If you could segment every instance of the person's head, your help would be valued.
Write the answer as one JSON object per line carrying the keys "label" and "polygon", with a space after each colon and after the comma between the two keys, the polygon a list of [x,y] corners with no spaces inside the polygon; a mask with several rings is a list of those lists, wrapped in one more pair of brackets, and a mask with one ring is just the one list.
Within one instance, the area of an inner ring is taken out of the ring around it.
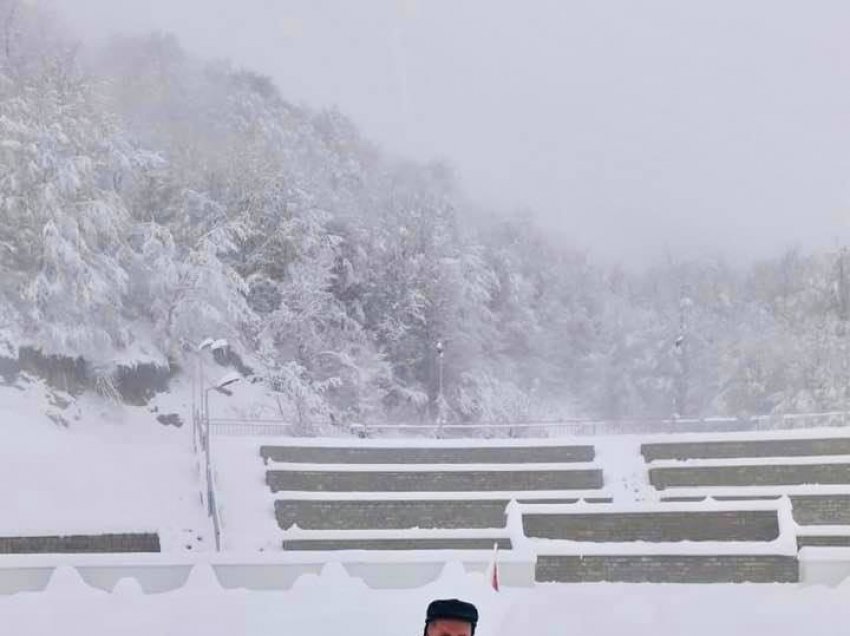
{"label": "person's head", "polygon": [[446,600],[436,600],[429,604],[426,614],[426,622],[424,636],[474,636],[478,618],[478,612],[474,605],[457,599],[448,599]]}

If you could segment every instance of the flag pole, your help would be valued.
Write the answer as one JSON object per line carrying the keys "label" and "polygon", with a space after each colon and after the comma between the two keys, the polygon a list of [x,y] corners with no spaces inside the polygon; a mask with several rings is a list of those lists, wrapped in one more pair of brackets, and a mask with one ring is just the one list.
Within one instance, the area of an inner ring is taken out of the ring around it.
{"label": "flag pole", "polygon": [[493,556],[492,570],[491,577],[491,586],[495,592],[499,592],[499,584],[498,561],[498,542],[494,543]]}

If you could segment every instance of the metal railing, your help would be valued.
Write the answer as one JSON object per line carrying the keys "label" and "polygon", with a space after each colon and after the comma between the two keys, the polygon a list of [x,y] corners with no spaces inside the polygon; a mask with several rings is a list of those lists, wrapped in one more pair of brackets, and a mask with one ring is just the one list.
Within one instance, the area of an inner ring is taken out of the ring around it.
{"label": "metal railing", "polygon": [[[200,412],[193,411],[193,443],[199,463],[199,470],[204,474],[204,486],[201,493],[202,503],[206,504],[207,514],[211,519],[215,541],[216,551],[221,551],[221,526],[215,492],[214,473],[211,456],[210,441],[212,430],[207,408]],[[204,463],[201,468],[200,463]]]}
{"label": "metal railing", "polygon": [[[611,420],[576,418],[506,422],[438,423],[394,424],[388,423],[354,424],[332,428],[335,435],[352,435],[365,438],[401,436],[447,438],[478,437],[504,438],[545,437],[702,432],[735,432],[802,429],[829,427],[846,427],[850,421],[850,413],[843,411],[834,412],[781,414],[735,417],[682,418],[657,419],[646,418]],[[280,419],[209,418],[207,424],[210,434],[229,436],[263,437],[286,436],[297,436],[299,428],[296,423]]]}
{"label": "metal railing", "polygon": [[296,430],[296,424],[282,420],[216,418],[209,420],[210,430],[213,434],[228,436],[292,436]]}

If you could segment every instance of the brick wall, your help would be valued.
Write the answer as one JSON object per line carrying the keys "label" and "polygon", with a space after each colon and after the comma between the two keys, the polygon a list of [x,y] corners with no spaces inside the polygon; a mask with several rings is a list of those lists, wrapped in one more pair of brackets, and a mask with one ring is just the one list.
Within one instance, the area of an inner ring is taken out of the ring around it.
{"label": "brick wall", "polygon": [[276,518],[280,527],[286,529],[295,524],[304,529],[397,529],[418,527],[425,528],[504,528],[506,520],[505,515],[508,500],[471,500],[451,501],[429,500],[381,501],[331,501],[277,500],[275,504]]}
{"label": "brick wall", "polygon": [[704,583],[739,582],[797,582],[799,578],[799,569],[796,557],[771,555],[695,556],[577,556],[539,555],[536,568],[536,580],[540,582],[603,582]]}
{"label": "brick wall", "polygon": [[141,534],[112,534],[90,535],[47,536],[11,537],[0,537],[0,554],[72,553],[118,553],[141,552],[160,552],[160,544],[158,535],[149,533]]}
{"label": "brick wall", "polygon": [[657,488],[700,486],[740,486],[818,484],[850,484],[850,464],[826,464],[792,465],[771,464],[760,466],[748,465],[654,468],[649,469],[650,483]]}
{"label": "brick wall", "polygon": [[549,514],[523,514],[523,523],[526,535],[530,537],[579,541],[608,542],[646,541],[653,542],[700,541],[772,541],[780,535],[777,512],[766,510],[752,511],[661,512],[645,513]]}
{"label": "brick wall", "polygon": [[850,455],[850,438],[825,438],[821,439],[789,440],[757,440],[689,443],[659,443],[643,444],[640,449],[646,461],[677,459],[763,457],[784,457],[830,455]]}
{"label": "brick wall", "polygon": [[346,492],[377,492],[386,491],[401,492],[502,491],[585,489],[601,488],[603,484],[602,470],[553,470],[539,471],[517,470],[512,471],[403,472],[301,471],[268,471],[266,479],[272,491],[323,491]]}
{"label": "brick wall", "polygon": [[484,448],[340,448],[273,446],[262,446],[260,452],[264,460],[294,463],[375,464],[410,464],[489,463],[543,463],[586,462],[593,461],[595,454],[593,446],[544,446],[540,447]]}

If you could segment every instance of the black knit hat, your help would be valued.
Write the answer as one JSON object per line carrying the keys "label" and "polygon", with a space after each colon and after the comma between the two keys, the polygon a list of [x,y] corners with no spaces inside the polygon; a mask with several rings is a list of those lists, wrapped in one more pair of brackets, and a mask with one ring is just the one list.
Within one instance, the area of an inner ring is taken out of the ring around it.
{"label": "black knit hat", "polygon": [[426,625],[434,621],[442,619],[458,620],[468,622],[474,629],[478,621],[478,612],[476,608],[473,604],[456,599],[448,599],[444,600],[436,600],[430,603],[427,609],[426,616]]}

